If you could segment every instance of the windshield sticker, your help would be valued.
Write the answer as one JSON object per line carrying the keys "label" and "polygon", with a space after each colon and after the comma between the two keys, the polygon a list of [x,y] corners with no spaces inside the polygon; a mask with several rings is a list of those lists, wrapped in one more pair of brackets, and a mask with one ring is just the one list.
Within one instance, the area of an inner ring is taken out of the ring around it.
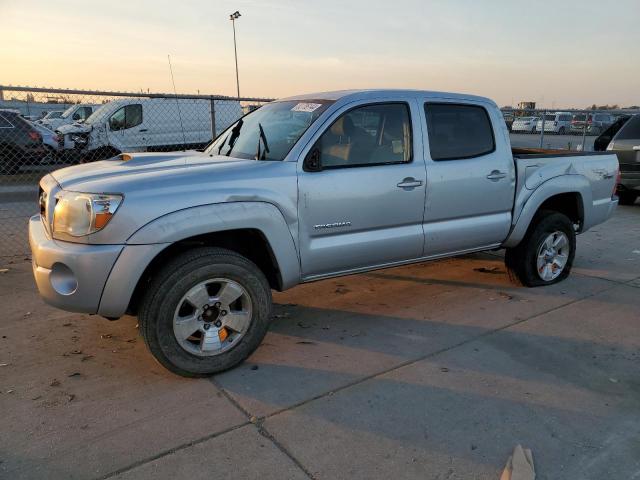
{"label": "windshield sticker", "polygon": [[322,106],[322,104],[312,103],[297,103],[291,110],[291,111],[302,112],[312,112]]}

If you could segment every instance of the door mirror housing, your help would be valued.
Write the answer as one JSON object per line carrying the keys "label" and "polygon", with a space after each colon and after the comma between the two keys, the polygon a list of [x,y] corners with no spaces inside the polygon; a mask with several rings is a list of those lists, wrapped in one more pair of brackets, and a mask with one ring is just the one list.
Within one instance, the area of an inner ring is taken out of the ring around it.
{"label": "door mirror housing", "polygon": [[320,150],[317,145],[314,145],[305,158],[303,163],[303,167],[304,171],[313,172],[317,172],[322,170],[321,159],[321,154]]}

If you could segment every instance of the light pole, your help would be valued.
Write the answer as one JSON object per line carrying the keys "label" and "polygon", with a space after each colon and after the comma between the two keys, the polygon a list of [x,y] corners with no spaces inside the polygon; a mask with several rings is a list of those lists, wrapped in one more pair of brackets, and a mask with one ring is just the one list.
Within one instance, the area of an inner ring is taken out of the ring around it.
{"label": "light pole", "polygon": [[241,15],[239,11],[236,11],[230,15],[230,20],[232,21],[233,29],[234,47],[235,63],[236,71],[237,93],[237,97],[240,98],[239,83],[237,54],[236,39],[235,24],[235,20],[239,18]]}

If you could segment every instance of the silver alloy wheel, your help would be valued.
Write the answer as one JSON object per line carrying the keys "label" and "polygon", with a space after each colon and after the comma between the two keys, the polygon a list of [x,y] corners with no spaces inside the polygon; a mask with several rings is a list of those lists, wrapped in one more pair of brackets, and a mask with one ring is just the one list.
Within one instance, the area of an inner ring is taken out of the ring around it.
{"label": "silver alloy wheel", "polygon": [[569,257],[570,251],[569,239],[565,233],[560,231],[556,231],[548,235],[539,247],[537,257],[537,271],[540,278],[545,281],[551,281],[555,279],[561,274],[565,267]]}
{"label": "silver alloy wheel", "polygon": [[224,278],[215,278],[200,283],[191,288],[181,299],[174,313],[173,326],[174,335],[180,346],[188,352],[198,356],[211,356],[223,353],[234,347],[247,331],[250,325],[252,317],[252,302],[247,290],[238,283],[232,280]]}

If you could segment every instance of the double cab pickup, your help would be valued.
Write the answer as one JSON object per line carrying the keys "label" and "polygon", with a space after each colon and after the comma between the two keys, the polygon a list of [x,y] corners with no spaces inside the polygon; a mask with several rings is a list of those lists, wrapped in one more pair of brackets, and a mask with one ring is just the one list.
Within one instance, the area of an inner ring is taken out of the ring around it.
{"label": "double cab pickup", "polygon": [[615,193],[618,163],[615,153],[576,153],[512,148],[502,114],[493,101],[472,95],[404,90],[355,90],[303,95],[271,102],[237,120],[203,151],[122,154],[112,159],[60,169],[42,178],[40,185],[40,213],[30,218],[29,233],[35,279],[43,299],[64,310],[97,314],[113,320],[125,314],[138,315],[141,334],[154,357],[169,370],[184,376],[206,376],[233,367],[248,357],[264,337],[269,326],[273,289],[283,291],[304,282],[486,250],[506,249],[505,262],[513,279],[529,287],[550,285],[568,277],[576,250],[576,235],[610,218],[618,202]]}

